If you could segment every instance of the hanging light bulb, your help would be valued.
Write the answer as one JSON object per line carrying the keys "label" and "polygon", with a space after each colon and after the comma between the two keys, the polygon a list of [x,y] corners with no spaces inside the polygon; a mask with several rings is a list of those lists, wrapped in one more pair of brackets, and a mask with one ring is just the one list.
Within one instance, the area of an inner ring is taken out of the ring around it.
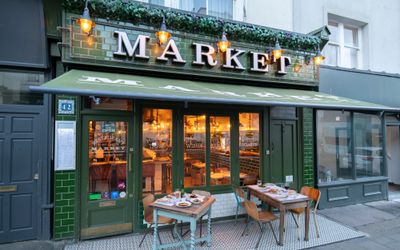
{"label": "hanging light bulb", "polygon": [[166,26],[165,17],[163,17],[163,21],[162,21],[160,30],[155,33],[155,34],[158,39],[158,41],[160,45],[165,44],[171,36],[171,35],[167,30]]}
{"label": "hanging light bulb", "polygon": [[217,43],[217,45],[219,49],[221,52],[225,52],[231,45],[231,42],[227,40],[227,39],[226,35],[225,30],[222,34],[221,40]]}
{"label": "hanging light bulb", "polygon": [[83,32],[89,35],[91,31],[95,26],[96,25],[94,21],[91,20],[88,7],[88,0],[85,1],[85,7],[82,16],[78,19],[77,20],[77,24],[79,24]]}
{"label": "hanging light bulb", "polygon": [[274,59],[278,60],[284,53],[284,50],[281,48],[278,40],[276,40],[275,46],[272,52],[273,54]]}
{"label": "hanging light bulb", "polygon": [[320,65],[325,59],[325,58],[322,54],[319,48],[318,49],[316,55],[313,59],[313,60],[316,65]]}
{"label": "hanging light bulb", "polygon": [[293,65],[293,71],[296,73],[300,72],[301,68],[302,70],[302,65],[299,60],[297,56]]}

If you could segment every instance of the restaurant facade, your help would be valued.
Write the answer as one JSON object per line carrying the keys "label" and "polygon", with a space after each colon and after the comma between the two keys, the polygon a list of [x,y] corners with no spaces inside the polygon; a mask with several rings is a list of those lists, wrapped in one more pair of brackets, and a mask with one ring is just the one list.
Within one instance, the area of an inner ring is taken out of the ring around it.
{"label": "restaurant facade", "polygon": [[[210,190],[216,199],[212,213],[212,218],[229,218],[235,216],[236,202],[231,186],[255,184],[259,178],[264,182],[286,183],[298,191],[303,185],[312,186],[344,180],[346,176],[362,175],[369,178],[360,188],[329,189],[333,202],[341,197],[363,197],[362,201],[385,199],[387,180],[381,176],[385,174],[384,160],[355,168],[349,167],[358,163],[353,149],[368,143],[384,151],[383,141],[382,114],[392,108],[318,92],[319,67],[314,58],[327,42],[329,31],[324,27],[309,34],[301,34],[215,18],[187,12],[131,2],[112,5],[98,4],[89,7],[95,23],[87,33],[79,26],[84,5],[65,0],[61,28],[61,61],[66,73],[40,86],[32,86],[31,91],[52,94],[54,113],[54,188],[53,239],[85,239],[138,231],[144,229],[142,197],[150,193],[158,195],[170,193],[178,189],[188,192],[194,189]],[[223,32],[231,43],[226,49],[219,46]],[[273,53],[277,42],[286,51],[279,57]],[[168,31],[170,35],[164,42],[159,31]],[[316,168],[316,156],[321,166]]]}

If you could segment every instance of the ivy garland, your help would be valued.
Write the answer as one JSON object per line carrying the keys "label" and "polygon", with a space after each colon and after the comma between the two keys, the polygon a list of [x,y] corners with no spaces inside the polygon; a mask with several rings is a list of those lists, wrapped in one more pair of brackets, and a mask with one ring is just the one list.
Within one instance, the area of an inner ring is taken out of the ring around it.
{"label": "ivy garland", "polygon": [[[229,39],[233,40],[251,43],[256,43],[274,45],[277,38],[282,47],[298,50],[315,51],[322,42],[320,37],[300,34],[242,23],[237,23],[221,20],[215,17],[197,15],[194,13],[183,12],[171,9],[163,8],[158,8],[137,2],[120,0],[90,0],[89,7],[91,11],[91,16],[113,20],[129,21],[136,24],[145,24],[156,28],[160,26],[164,15],[166,19],[167,27],[174,30],[199,34],[215,36],[217,34],[221,34],[224,29]],[[63,5],[66,11],[78,14],[82,14],[84,7],[84,0],[64,0]]]}

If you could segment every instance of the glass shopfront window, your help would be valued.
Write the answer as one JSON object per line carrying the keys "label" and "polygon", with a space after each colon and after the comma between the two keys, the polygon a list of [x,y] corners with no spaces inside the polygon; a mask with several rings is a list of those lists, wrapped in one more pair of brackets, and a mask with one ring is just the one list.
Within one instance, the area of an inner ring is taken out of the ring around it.
{"label": "glass shopfront window", "polygon": [[113,199],[125,198],[126,194],[127,150],[127,136],[128,126],[127,122],[119,121],[101,121],[91,120],[89,124],[89,195],[88,200]]}
{"label": "glass shopfront window", "polygon": [[143,125],[142,127],[143,133],[142,137],[143,141],[142,164],[142,175],[143,193],[171,193],[172,189],[172,128],[172,110],[166,109],[157,109],[147,108],[143,110]]}
{"label": "glass shopfront window", "polygon": [[30,73],[20,72],[8,72],[0,71],[0,104],[14,104],[39,105],[43,105],[43,94],[31,92],[29,89],[29,86],[34,85],[41,85],[44,81],[44,73],[28,72]]}
{"label": "glass shopfront window", "polygon": [[231,183],[231,162],[230,157],[231,149],[230,145],[231,143],[231,139],[230,134],[231,130],[230,117],[228,116],[211,116],[210,119],[210,185],[225,185]]}
{"label": "glass shopfront window", "polygon": [[206,125],[206,115],[185,115],[184,118],[184,182],[184,187],[205,186],[206,184]]}
{"label": "glass shopfront window", "polygon": [[240,165],[240,186],[256,184],[259,177],[260,167],[260,142],[259,119],[259,113],[239,113],[239,149],[240,155],[239,159]]}
{"label": "glass shopfront window", "polygon": [[356,172],[356,176],[358,177],[381,176],[383,171],[382,172],[383,164],[383,139],[381,118],[377,115],[358,113],[354,113],[354,128],[355,138],[354,155]]}
{"label": "glass shopfront window", "polygon": [[327,111],[319,110],[317,113],[317,143],[318,175],[318,182],[320,183],[351,179],[353,178],[353,174],[351,144],[351,116],[350,112],[334,111]]}

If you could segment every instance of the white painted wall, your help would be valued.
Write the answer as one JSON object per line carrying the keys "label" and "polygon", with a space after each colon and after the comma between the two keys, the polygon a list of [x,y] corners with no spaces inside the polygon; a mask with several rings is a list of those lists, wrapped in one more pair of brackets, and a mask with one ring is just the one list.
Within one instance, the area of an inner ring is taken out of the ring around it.
{"label": "white painted wall", "polygon": [[390,73],[400,73],[400,0],[386,0],[382,1],[370,0],[285,0],[278,1],[268,0],[234,0],[237,1],[244,1],[246,13],[244,21],[265,26],[293,31],[303,33],[307,33],[323,26],[327,24],[329,13],[363,22],[367,24],[363,30],[363,50],[365,51],[363,61],[363,69],[380,72],[382,71]]}

